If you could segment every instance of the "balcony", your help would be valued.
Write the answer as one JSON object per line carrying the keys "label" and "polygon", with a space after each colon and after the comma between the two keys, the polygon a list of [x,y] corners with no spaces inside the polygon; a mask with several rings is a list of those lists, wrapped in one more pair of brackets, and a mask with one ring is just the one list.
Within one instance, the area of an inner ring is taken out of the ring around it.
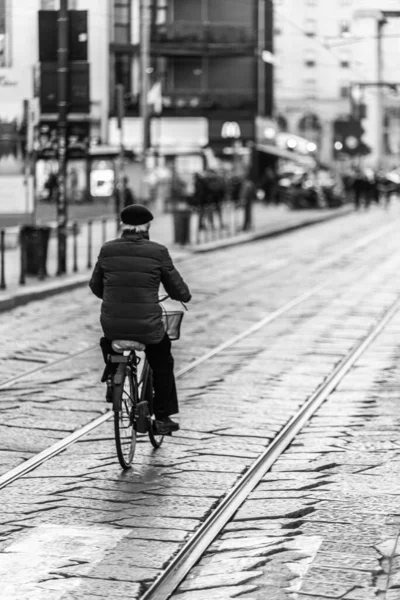
{"label": "balcony", "polygon": [[187,21],[178,21],[173,23],[153,26],[151,38],[152,53],[160,55],[194,55],[205,54],[218,55],[247,54],[253,52],[256,41],[256,32],[251,28],[242,26],[208,23],[195,23]]}
{"label": "balcony", "polygon": [[255,94],[238,89],[233,89],[229,90],[216,90],[204,92],[195,90],[185,90],[181,92],[174,91],[170,93],[166,90],[163,91],[162,101],[164,114],[200,114],[210,111],[235,111],[254,113],[256,109],[256,101]]}

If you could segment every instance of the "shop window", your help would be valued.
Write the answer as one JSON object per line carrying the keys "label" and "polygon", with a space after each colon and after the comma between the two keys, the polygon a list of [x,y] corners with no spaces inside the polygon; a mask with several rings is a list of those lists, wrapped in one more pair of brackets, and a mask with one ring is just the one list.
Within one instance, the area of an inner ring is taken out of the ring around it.
{"label": "shop window", "polygon": [[130,55],[121,53],[115,53],[115,84],[122,84],[126,93],[131,92],[132,80],[131,59]]}

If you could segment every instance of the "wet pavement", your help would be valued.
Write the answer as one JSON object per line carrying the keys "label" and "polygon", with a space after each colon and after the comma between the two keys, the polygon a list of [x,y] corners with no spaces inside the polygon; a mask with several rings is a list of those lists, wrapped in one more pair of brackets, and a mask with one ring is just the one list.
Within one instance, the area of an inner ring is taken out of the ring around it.
{"label": "wet pavement", "polygon": [[[397,239],[398,212],[394,209],[390,217],[377,209],[285,237],[191,259],[180,268],[195,292],[190,312],[185,316],[182,339],[174,346],[178,369],[313,287],[322,285],[309,299],[226,350],[179,381],[182,429],[154,453],[146,440],[140,442],[132,471],[122,474],[116,461],[110,422],[1,492],[3,510],[0,519],[0,576],[7,586],[0,591],[1,599],[137,598],[299,407],[388,308],[400,292],[398,277],[400,258]],[[193,600],[242,596],[246,598],[376,598],[376,590],[392,587],[388,600],[395,599],[398,487],[395,481],[397,448],[395,400],[398,388],[397,347],[400,317],[375,342],[258,487],[175,595]],[[98,303],[85,289],[15,310],[13,323],[1,314],[0,327],[5,338],[0,364],[4,380],[24,372],[26,355],[37,365],[91,345],[93,350],[33,374],[1,390],[1,468],[4,472],[106,410],[99,378]],[[359,241],[377,232],[385,227],[372,244]]]}

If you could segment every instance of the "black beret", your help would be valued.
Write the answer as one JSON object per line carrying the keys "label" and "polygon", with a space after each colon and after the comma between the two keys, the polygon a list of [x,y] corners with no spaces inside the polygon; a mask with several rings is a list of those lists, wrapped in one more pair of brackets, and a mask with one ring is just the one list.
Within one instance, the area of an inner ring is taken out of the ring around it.
{"label": "black beret", "polygon": [[122,210],[120,214],[121,220],[124,224],[135,226],[141,225],[145,224],[149,222],[154,218],[152,213],[143,205],[137,204],[133,204],[126,207]]}

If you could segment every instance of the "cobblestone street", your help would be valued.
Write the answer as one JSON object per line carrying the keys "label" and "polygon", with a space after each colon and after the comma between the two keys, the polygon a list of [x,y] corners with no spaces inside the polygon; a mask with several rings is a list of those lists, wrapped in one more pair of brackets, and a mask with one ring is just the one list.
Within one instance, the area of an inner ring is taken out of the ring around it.
{"label": "cobblestone street", "polygon": [[[180,405],[180,430],[154,452],[146,438],[140,438],[132,469],[122,472],[116,459],[112,424],[109,420],[53,458],[1,490],[3,512],[0,518],[0,600],[139,599],[182,547],[310,396],[325,383],[334,369],[365,338],[400,296],[399,206],[393,205],[388,213],[378,207],[271,239],[184,258],[177,266],[194,294],[183,322],[182,337],[174,346]],[[400,443],[398,414],[400,313],[396,313],[380,334],[374,339],[283,454],[276,461],[171,597],[182,600],[226,600],[240,596],[247,600],[400,599],[398,479]],[[99,302],[86,287],[1,313],[0,392],[0,476],[109,410],[101,383]],[[185,375],[182,371],[209,352],[211,356]]]}

